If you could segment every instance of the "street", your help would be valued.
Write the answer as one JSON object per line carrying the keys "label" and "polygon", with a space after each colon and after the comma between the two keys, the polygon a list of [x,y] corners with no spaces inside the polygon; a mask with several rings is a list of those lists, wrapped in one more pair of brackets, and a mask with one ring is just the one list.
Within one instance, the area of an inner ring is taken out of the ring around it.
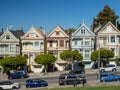
{"label": "street", "polygon": [[[36,74],[31,74],[29,78],[40,78],[48,82],[48,87],[41,87],[44,88],[50,88],[57,87],[55,88],[62,87],[66,87],[70,86],[68,87],[72,86],[73,88],[73,85],[66,85],[60,86],[58,83],[58,79],[59,75],[58,74],[54,75],[48,75],[44,76],[46,75]],[[93,86],[100,85],[115,84],[120,84],[118,82],[104,83],[100,83],[97,79],[97,73],[95,72],[93,73],[89,73],[85,74],[86,80],[87,78],[87,84],[86,82],[85,86]],[[19,90],[30,90],[25,87],[25,81],[28,79],[26,78],[23,79],[14,79],[10,81],[15,82],[16,82],[20,83],[21,87]],[[120,75],[120,71],[116,72],[115,73],[119,75]],[[1,80],[6,80],[3,78],[1,78]],[[78,86],[83,86],[79,84]]]}

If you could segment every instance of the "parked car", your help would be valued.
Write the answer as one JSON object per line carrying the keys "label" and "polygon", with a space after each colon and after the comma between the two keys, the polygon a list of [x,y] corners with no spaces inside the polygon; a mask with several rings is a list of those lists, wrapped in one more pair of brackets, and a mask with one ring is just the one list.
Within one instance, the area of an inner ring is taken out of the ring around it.
{"label": "parked car", "polygon": [[102,72],[109,71],[117,71],[117,69],[115,65],[111,64],[108,64],[104,67],[100,68],[101,73]]}
{"label": "parked car", "polygon": [[2,90],[6,89],[4,90],[9,89],[19,89],[20,88],[20,84],[18,83],[14,83],[10,81],[0,81],[0,90]]}
{"label": "parked car", "polygon": [[120,76],[115,74],[112,72],[101,72],[100,75],[100,82],[104,82],[115,81],[120,81]]}
{"label": "parked car", "polygon": [[74,84],[75,81],[77,83],[75,84],[80,84],[80,80],[76,78],[78,77],[74,74],[61,74],[59,77],[59,82],[58,80],[60,86],[61,85],[70,85]]}
{"label": "parked car", "polygon": [[26,82],[26,88],[41,87],[45,87],[48,86],[48,83],[44,80],[37,78],[33,78],[35,79],[27,79]]}
{"label": "parked car", "polygon": [[14,73],[10,73],[8,76],[8,79],[14,79],[23,78],[21,79],[26,78],[30,76],[26,73],[28,72],[22,71],[16,71]]}

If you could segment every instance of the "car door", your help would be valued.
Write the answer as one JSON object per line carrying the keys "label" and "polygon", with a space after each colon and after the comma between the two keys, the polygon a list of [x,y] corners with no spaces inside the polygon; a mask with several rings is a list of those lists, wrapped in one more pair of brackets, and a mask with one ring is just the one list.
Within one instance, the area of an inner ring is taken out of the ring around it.
{"label": "car door", "polygon": [[114,74],[110,74],[109,77],[110,81],[116,81],[116,78]]}
{"label": "car door", "polygon": [[3,84],[3,88],[6,89],[12,89],[12,87],[10,83],[8,82],[4,82]]}
{"label": "car door", "polygon": [[71,84],[69,85],[74,84],[75,80],[76,80],[76,76],[74,75],[68,75],[67,80],[67,84]]}

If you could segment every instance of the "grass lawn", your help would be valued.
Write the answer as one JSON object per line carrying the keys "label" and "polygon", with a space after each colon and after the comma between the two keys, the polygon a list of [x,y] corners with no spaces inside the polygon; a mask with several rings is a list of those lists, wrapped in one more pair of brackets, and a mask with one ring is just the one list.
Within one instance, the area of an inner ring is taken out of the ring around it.
{"label": "grass lawn", "polygon": [[120,90],[120,86],[116,85],[118,86],[101,86],[89,87],[91,86],[87,87],[73,87],[59,88],[50,88],[52,89],[42,88],[36,90]]}

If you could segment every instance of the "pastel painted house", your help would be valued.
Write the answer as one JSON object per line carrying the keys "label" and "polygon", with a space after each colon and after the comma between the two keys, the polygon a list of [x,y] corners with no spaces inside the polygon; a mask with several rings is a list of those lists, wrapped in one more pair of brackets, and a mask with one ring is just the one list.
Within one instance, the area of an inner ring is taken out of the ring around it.
{"label": "pastel painted house", "polygon": [[115,25],[114,25],[109,21],[107,24],[100,26],[94,30],[95,36],[96,34],[95,43],[95,48],[98,50],[103,48],[111,50],[114,52],[114,58],[112,59],[119,58],[120,58],[120,32],[116,27]]}
{"label": "pastel painted house", "polygon": [[35,59],[36,56],[44,53],[44,37],[45,33],[43,29],[40,27],[41,28],[36,28],[32,26],[25,34],[21,39],[22,41],[22,55],[26,57],[27,59],[27,65],[30,67],[28,67],[30,71],[35,72],[33,73],[38,73],[42,72],[42,71],[44,67],[43,65],[35,63],[34,59]]}
{"label": "pastel painted house", "polygon": [[92,66],[92,62],[90,58],[91,54],[94,50],[94,40],[95,36],[93,32],[83,23],[75,30],[76,31],[72,34],[71,39],[71,49],[74,50],[78,50],[78,52],[82,54],[83,58],[83,62],[85,63],[85,68],[91,68]]}
{"label": "pastel painted house", "polygon": [[65,69],[65,65],[68,63],[60,58],[60,53],[62,53],[64,51],[69,50],[69,36],[64,30],[61,26],[57,26],[46,36],[47,46],[47,53],[52,54],[57,58],[57,61],[54,63],[56,68],[57,68],[58,71],[63,71]]}

